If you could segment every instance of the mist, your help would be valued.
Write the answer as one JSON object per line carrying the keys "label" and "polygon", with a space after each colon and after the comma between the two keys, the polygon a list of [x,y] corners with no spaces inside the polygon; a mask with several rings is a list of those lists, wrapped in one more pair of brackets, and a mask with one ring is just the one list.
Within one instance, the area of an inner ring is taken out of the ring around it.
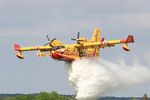
{"label": "mist", "polygon": [[145,82],[150,81],[150,75],[149,77],[150,69],[150,68],[141,65],[135,62],[134,62],[130,65],[126,64],[123,60],[118,61],[118,63],[105,60],[97,58],[91,59],[92,58],[88,59],[83,59],[77,60],[70,64],[67,64],[67,66],[68,78],[72,86],[75,88],[76,92],[76,99],[81,100],[95,100],[99,97],[111,92],[115,91],[119,89],[125,88],[125,87],[144,83]]}

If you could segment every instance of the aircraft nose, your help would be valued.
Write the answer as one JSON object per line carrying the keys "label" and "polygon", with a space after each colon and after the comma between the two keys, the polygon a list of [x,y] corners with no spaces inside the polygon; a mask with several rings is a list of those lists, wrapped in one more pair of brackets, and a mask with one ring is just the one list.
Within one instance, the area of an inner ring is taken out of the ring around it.
{"label": "aircraft nose", "polygon": [[54,59],[59,59],[60,58],[58,54],[55,52],[53,53],[52,53],[51,57]]}

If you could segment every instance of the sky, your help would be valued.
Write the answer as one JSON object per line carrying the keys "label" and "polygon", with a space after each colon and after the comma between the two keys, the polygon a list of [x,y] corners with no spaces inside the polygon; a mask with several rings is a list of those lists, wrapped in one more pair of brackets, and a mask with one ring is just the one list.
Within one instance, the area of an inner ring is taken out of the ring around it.
{"label": "sky", "polygon": [[[129,63],[137,62],[144,66],[150,66],[149,62],[150,56],[149,48],[150,46],[148,41],[150,37],[149,29],[150,23],[150,0],[112,0],[114,1],[106,0],[76,0],[72,1],[68,0],[22,0],[0,0],[0,48],[1,46],[0,55],[0,93],[36,93],[42,91],[56,91],[63,94],[74,94],[74,89],[70,84],[67,78],[68,78],[64,63],[55,61],[49,57],[39,58],[36,56],[36,52],[24,52],[25,59],[23,60],[17,59],[15,55],[16,53],[13,49],[13,44],[17,43],[23,46],[42,45],[47,42],[46,35],[48,34],[51,39],[55,38],[55,37],[65,43],[74,43],[70,39],[72,37],[76,37],[78,30],[81,34],[81,37],[91,38],[93,32],[95,27],[101,28],[102,33],[100,34],[106,38],[104,39],[115,39],[126,38],[130,34],[134,35],[135,39],[135,43],[129,46],[131,51],[127,53],[122,50],[120,46],[115,47],[101,50],[101,58],[106,60],[117,61],[117,59],[122,59]],[[147,94],[150,95],[150,87],[149,83],[144,83],[144,84],[132,86],[106,95],[121,96],[141,96],[145,93],[149,93]]]}

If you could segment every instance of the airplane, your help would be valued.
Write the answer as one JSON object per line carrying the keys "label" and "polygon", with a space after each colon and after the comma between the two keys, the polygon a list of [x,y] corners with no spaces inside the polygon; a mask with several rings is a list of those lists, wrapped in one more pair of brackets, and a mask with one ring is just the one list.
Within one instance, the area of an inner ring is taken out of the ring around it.
{"label": "airplane", "polygon": [[101,48],[112,47],[116,45],[117,44],[123,44],[122,47],[125,51],[130,51],[128,47],[128,43],[134,43],[134,39],[133,35],[128,35],[127,39],[115,40],[105,40],[104,37],[100,38],[100,33],[101,33],[100,29],[96,28],[91,39],[84,38],[80,38],[80,34],[78,31],[77,38],[72,38],[70,39],[77,42],[73,44],[64,44],[55,38],[51,40],[50,39],[47,34],[47,36],[46,36],[48,40],[49,41],[45,44],[40,46],[22,47],[20,45],[16,44],[14,44],[14,50],[18,52],[16,55],[18,58],[23,59],[24,59],[24,57],[22,53],[24,51],[37,51],[37,56],[42,57],[46,56],[50,56],[52,58],[60,61],[71,62],[78,59],[83,58],[99,57],[100,50]]}

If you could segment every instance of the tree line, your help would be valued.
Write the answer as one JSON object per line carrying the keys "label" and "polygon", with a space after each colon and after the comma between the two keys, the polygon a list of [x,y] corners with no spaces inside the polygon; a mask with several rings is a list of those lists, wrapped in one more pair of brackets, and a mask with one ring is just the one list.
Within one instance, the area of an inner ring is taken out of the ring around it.
{"label": "tree line", "polygon": [[65,96],[59,95],[58,93],[53,91],[54,92],[47,93],[49,92],[43,92],[36,94],[32,95],[34,94],[21,95],[9,96],[4,97],[0,97],[0,100],[69,100],[72,98]]}

